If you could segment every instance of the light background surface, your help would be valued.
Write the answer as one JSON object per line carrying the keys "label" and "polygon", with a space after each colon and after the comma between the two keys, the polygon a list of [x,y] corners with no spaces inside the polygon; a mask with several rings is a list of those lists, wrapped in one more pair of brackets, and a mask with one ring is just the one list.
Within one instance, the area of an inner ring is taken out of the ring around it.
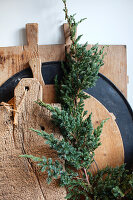
{"label": "light background surface", "polygon": [[[67,0],[69,10],[70,14],[77,13],[76,19],[78,20],[87,16],[87,20],[81,24],[78,28],[78,34],[84,34],[83,38],[81,39],[81,43],[88,41],[89,44],[94,44],[98,42],[100,44],[110,44],[127,45],[127,66],[129,78],[128,91],[128,100],[133,109],[133,0]],[[25,29],[25,23],[39,23],[39,44],[59,44],[64,43],[64,38],[62,25],[65,21],[64,22],[63,4],[61,0],[0,0],[0,45],[1,47],[22,45],[26,44]]]}

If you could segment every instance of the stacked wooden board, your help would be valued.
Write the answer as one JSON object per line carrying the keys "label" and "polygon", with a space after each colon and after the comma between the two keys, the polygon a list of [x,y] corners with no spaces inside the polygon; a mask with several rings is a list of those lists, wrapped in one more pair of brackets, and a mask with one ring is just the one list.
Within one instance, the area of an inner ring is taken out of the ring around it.
{"label": "stacked wooden board", "polygon": [[[47,186],[45,179],[46,179],[46,174],[42,175],[30,160],[19,158],[20,154],[29,153],[38,156],[46,155],[57,159],[57,156],[55,152],[50,150],[44,143],[41,138],[30,131],[29,128],[41,129],[41,127],[45,127],[45,130],[50,133],[53,132],[59,137],[58,129],[56,131],[51,123],[50,114],[44,109],[39,108],[34,102],[35,100],[40,99],[48,103],[56,103],[55,105],[60,106],[55,100],[55,94],[54,85],[45,85],[42,78],[41,71],[41,62],[56,61],[63,61],[65,58],[65,49],[70,44],[68,24],[64,24],[64,33],[66,41],[66,44],[56,45],[38,45],[38,24],[26,24],[27,44],[26,46],[0,48],[0,86],[13,75],[29,66],[31,67],[34,79],[22,79],[15,90],[14,97],[12,101],[13,106],[10,104],[3,104],[0,108],[0,138],[1,143],[0,150],[1,168],[0,199],[18,199],[21,193],[21,199],[43,199],[50,200],[63,199],[66,193],[64,187],[63,189],[58,187],[58,182],[54,182],[52,186]],[[101,138],[102,146],[97,149],[95,158],[100,169],[108,165],[113,166],[122,164],[124,160],[124,151],[120,131],[115,121],[115,117],[107,111],[107,109],[99,102],[95,98],[91,97],[91,99],[85,101],[85,109],[93,113],[93,123],[96,127],[103,119],[110,118],[106,124],[105,124]],[[126,55],[126,46],[110,46],[106,57],[105,58],[105,65],[101,68],[101,72],[113,81],[126,97],[127,93],[127,78]],[[92,166],[93,170],[96,171],[95,166]],[[88,50],[92,45],[88,45]]]}

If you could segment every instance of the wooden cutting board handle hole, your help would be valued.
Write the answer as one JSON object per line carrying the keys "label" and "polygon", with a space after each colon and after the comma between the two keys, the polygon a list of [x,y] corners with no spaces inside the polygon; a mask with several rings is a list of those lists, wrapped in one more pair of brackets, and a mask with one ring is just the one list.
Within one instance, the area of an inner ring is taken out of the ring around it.
{"label": "wooden cutting board handle hole", "polygon": [[29,90],[29,86],[25,86],[25,90],[28,91]]}

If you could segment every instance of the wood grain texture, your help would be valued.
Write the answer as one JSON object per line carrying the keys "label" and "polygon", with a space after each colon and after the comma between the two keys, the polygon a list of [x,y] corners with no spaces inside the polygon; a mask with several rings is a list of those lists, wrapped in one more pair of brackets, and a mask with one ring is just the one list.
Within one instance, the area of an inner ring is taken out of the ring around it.
{"label": "wood grain texture", "polygon": [[[45,109],[37,105],[34,101],[42,98],[42,91],[41,87],[39,83],[36,79],[22,79],[18,85],[15,90],[15,110],[17,110],[14,117],[16,122],[14,126],[13,121],[13,113],[9,110],[4,107],[0,107],[0,161],[1,159],[0,166],[1,169],[0,174],[0,199],[3,200],[7,199],[8,200],[28,199],[37,200],[63,200],[66,194],[65,188],[60,188],[58,180],[57,181],[53,181],[51,185],[47,185],[46,181],[47,175],[46,173],[41,173],[34,163],[28,159],[20,158],[19,155],[26,154],[31,154],[37,156],[41,156],[52,157],[53,160],[58,159],[56,152],[50,149],[48,145],[44,144],[45,140],[41,137],[36,135],[37,134],[32,131],[28,129],[32,128],[41,130],[41,126],[45,128],[46,132],[50,133],[53,132],[57,138],[61,138],[60,134],[57,128],[54,127],[51,121],[51,117],[50,112]],[[58,103],[54,106],[60,106]]]}
{"label": "wood grain texture", "polygon": [[44,83],[41,71],[41,59],[37,58],[35,58],[29,61],[29,65],[32,71],[33,77],[34,78],[36,78],[38,80],[42,87],[44,87],[42,86],[46,83]]}
{"label": "wood grain texture", "polygon": [[0,47],[0,86],[7,80],[12,76],[18,72],[28,67],[29,67],[29,61],[36,58],[40,58],[42,62],[55,61],[59,61],[64,60],[65,54],[65,44],[55,45],[42,45],[38,46],[38,24],[32,23],[34,24],[27,24],[26,26],[27,42],[28,44],[23,46],[5,47]]}
{"label": "wood grain texture", "polygon": [[124,45],[110,45],[107,51],[107,57],[106,55],[104,61],[104,65],[105,66],[101,67],[100,72],[103,74],[113,82],[124,95],[126,98],[127,96],[127,85],[128,81],[127,72],[127,63],[126,46]]}
{"label": "wood grain texture", "polygon": [[39,45],[38,48],[39,55],[42,63],[44,62],[57,61],[63,61],[65,58],[65,44],[58,44],[54,45]]}
{"label": "wood grain texture", "polygon": [[38,45],[38,24],[36,23],[29,24],[31,23],[27,24],[26,25],[26,30],[27,42],[28,46],[31,46]]}
{"label": "wood grain texture", "polygon": [[[109,46],[105,51],[107,54],[104,59],[104,65],[101,67],[100,72],[101,73],[111,80],[118,88],[126,98],[127,96],[127,85],[128,81],[127,70],[127,63],[126,46],[124,45],[109,45]],[[88,44],[87,49],[89,49],[93,46]],[[103,47],[101,46],[103,45],[99,45],[99,48]]]}
{"label": "wood grain texture", "polygon": [[[40,85],[36,79],[22,79],[19,84],[15,90],[15,109],[16,111],[13,120],[13,113],[11,110],[1,106],[0,111],[1,115],[0,116],[0,157],[1,161],[0,164],[1,170],[0,175],[1,179],[0,186],[0,199],[16,200],[20,198],[23,199],[33,199],[60,200],[64,199],[66,192],[63,188],[58,188],[58,181],[53,183],[49,187],[46,182],[47,175],[40,172],[34,163],[29,160],[23,158],[19,158],[19,155],[27,153],[28,154],[32,154],[36,156],[40,156],[44,155],[47,157],[52,157],[54,161],[57,157],[57,154],[46,145],[44,144],[44,140],[33,132],[28,129],[32,128],[40,130],[43,126],[48,133],[53,132],[56,137],[60,138],[60,132],[55,128],[51,122],[50,113],[45,109],[40,107],[33,102],[38,99],[42,99],[42,91]],[[115,167],[123,163],[124,159],[124,154],[123,145],[121,137],[120,132],[112,114],[109,113],[103,105],[91,96],[91,98],[85,101],[85,110],[88,110],[88,114],[92,112],[93,113],[92,120],[95,128],[97,127],[102,120],[110,117],[110,119],[105,123],[101,137],[102,144],[95,152],[95,159],[99,169],[106,167],[107,165]],[[94,174],[97,170],[95,163],[91,167],[92,174],[93,172]],[[59,106],[59,103],[54,105]],[[12,123],[15,121],[15,124]]]}
{"label": "wood grain texture", "polygon": [[43,94],[43,101],[46,103],[58,103],[56,98],[56,94],[55,87],[54,85],[44,85],[43,88],[45,92]]}
{"label": "wood grain texture", "polygon": [[[90,96],[92,97],[84,101],[85,105],[84,110],[87,110],[88,112],[87,117],[92,111],[92,121],[95,129],[103,120],[109,118],[107,122],[104,124],[102,133],[100,138],[101,140],[102,145],[98,147],[95,151],[95,159],[99,169],[102,169],[106,167],[106,166],[110,166],[114,167],[119,166],[124,163],[124,150],[123,143],[119,128],[118,127],[115,121],[115,116],[110,113],[109,112],[101,103],[92,96]],[[95,163],[93,163],[92,168],[91,167],[92,172],[96,172],[97,171],[97,167]]]}
{"label": "wood grain texture", "polygon": [[[28,67],[29,66],[28,61],[35,58],[40,58],[42,63],[43,62],[56,61],[60,61],[65,59],[65,45],[69,46],[70,42],[68,24],[64,24],[64,35],[66,40],[66,44],[54,45],[38,45],[38,25],[36,24],[27,24],[26,26],[27,40],[28,45],[15,47],[0,47],[0,85],[1,85],[12,76],[18,72]],[[107,55],[105,57],[105,62],[104,66],[100,69],[100,72],[109,78],[120,90],[124,95],[126,98],[127,96],[127,84],[128,80],[127,73],[127,65],[126,50],[126,46],[124,45],[109,45],[109,47],[107,51]],[[92,45],[88,45],[87,49],[91,49]],[[99,47],[101,47],[100,44]]]}
{"label": "wood grain texture", "polygon": [[41,71],[41,59],[37,58],[33,59],[29,61],[29,66],[31,67],[33,75],[33,78],[36,78],[38,80],[42,87],[43,92],[43,96],[42,100],[47,103],[56,103],[56,98],[55,89],[54,85],[45,85],[45,83],[44,83]]}
{"label": "wood grain texture", "polygon": [[[104,62],[104,66],[101,67],[100,72],[113,82],[116,86],[122,93],[126,98],[127,96],[127,85],[128,81],[127,70],[127,63],[126,50],[126,46],[124,45],[109,45],[108,49],[107,50],[107,55],[105,55]],[[50,103],[52,102],[52,98],[56,102],[55,98],[53,98],[55,96],[53,95],[50,99]],[[93,46],[88,44],[87,49],[89,49]],[[53,90],[53,94],[56,94],[55,93],[54,88]],[[99,48],[103,47],[101,46],[103,45],[99,45]],[[68,44],[67,49],[69,49],[69,45]],[[48,86],[51,87],[51,91],[52,90],[52,86]],[[47,102],[49,102],[49,99],[47,99]],[[50,95],[52,94],[50,93],[49,93]],[[48,95],[48,92],[47,93]]]}
{"label": "wood grain texture", "polygon": [[[92,97],[85,101],[85,110],[88,110],[88,114],[93,113],[92,122],[93,120],[94,127],[98,126],[101,121],[105,119],[110,118],[105,124],[103,130],[101,137],[102,146],[101,146],[96,150],[96,154],[95,158],[99,168],[101,169],[107,166],[108,165],[113,167],[116,166],[121,165],[124,161],[124,150],[122,138],[118,127],[116,122],[115,121],[115,116],[106,109],[98,100],[91,96]],[[44,95],[46,100],[47,102],[51,101],[52,102],[56,102],[55,97],[53,94],[54,90],[55,92],[54,85],[44,85],[44,91],[45,91],[49,92],[45,95]],[[95,171],[97,170],[96,167],[95,162],[92,167]],[[46,90],[45,87],[48,87]]]}

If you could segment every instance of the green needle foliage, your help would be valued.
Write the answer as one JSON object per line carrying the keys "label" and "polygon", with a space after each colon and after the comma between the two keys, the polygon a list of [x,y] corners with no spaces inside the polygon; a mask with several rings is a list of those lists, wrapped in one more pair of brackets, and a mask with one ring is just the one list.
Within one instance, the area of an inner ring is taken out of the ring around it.
{"label": "green needle foliage", "polygon": [[[47,180],[48,184],[54,179],[60,179],[60,186],[66,187],[68,192],[66,198],[74,200],[83,199],[87,200],[92,199],[96,200],[123,199],[133,199],[133,175],[127,170],[125,170],[125,165],[113,169],[108,167],[102,170],[99,170],[96,175],[92,175],[89,169],[94,160],[95,150],[101,145],[100,141],[100,137],[104,123],[107,119],[102,121],[98,127],[94,129],[91,120],[92,113],[88,116],[86,111],[84,111],[84,100],[89,97],[82,91],[85,89],[94,86],[98,77],[99,68],[103,65],[104,54],[104,47],[99,50],[97,44],[87,51],[87,43],[83,45],[79,44],[79,41],[82,35],[75,37],[77,26],[85,19],[83,19],[78,22],[75,21],[74,15],[68,15],[68,10],[66,4],[66,0],[62,0],[64,4],[65,17],[69,25],[71,42],[69,53],[67,50],[65,64],[62,64],[63,74],[64,74],[60,84],[56,77],[56,90],[58,99],[62,106],[62,110],[40,101],[35,102],[49,110],[52,114],[53,123],[60,129],[60,133],[64,137],[60,140],[55,138],[54,134],[48,134],[48,132],[31,129],[40,136],[43,137],[48,145],[58,153],[59,160],[54,161],[50,158],[43,157],[41,158],[30,155],[22,155],[21,157],[29,158],[38,163],[42,172],[47,172],[48,176]],[[62,160],[65,161],[65,168],[63,167]]]}
{"label": "green needle foliage", "polygon": [[[79,35],[76,39],[76,33],[77,27],[81,22],[85,20],[85,18],[80,20],[79,22],[76,22],[74,17],[75,15],[76,14],[68,16],[68,11],[66,6],[66,2],[67,1],[63,0],[64,6],[65,18],[67,19],[69,26],[71,42],[69,53],[66,50],[66,62],[65,67],[62,63],[62,67],[64,74],[61,84],[59,85],[56,80],[56,83],[57,97],[59,97],[58,99],[61,103],[63,107],[63,108],[67,109],[67,107],[70,112],[75,112],[75,109],[77,109],[81,112],[83,112],[83,100],[89,97],[84,94],[83,89],[86,89],[95,85],[96,81],[98,78],[98,73],[100,68],[104,63],[103,64],[103,59],[105,54],[103,53],[105,46],[99,50],[98,48],[98,44],[94,45],[90,50],[87,50],[86,48],[88,44],[86,43],[83,45],[79,44],[79,40],[81,39],[82,35]],[[81,99],[80,100],[77,104],[77,99]]]}

